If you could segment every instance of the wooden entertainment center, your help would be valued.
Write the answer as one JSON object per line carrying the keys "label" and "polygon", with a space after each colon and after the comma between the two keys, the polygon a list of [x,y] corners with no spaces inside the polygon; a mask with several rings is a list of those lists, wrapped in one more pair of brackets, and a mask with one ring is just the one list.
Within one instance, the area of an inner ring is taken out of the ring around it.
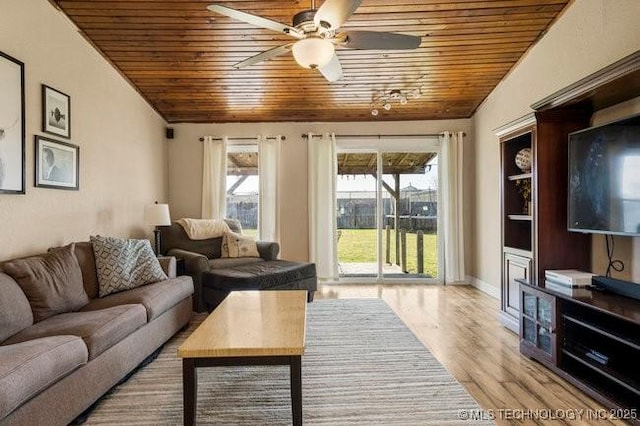
{"label": "wooden entertainment center", "polygon": [[[640,358],[640,301],[609,292],[593,291],[589,297],[573,297],[547,289],[544,285],[545,269],[575,269],[591,271],[591,235],[567,231],[567,137],[570,132],[590,127],[594,112],[640,96],[640,50],[633,54],[532,105],[534,113],[499,128],[496,132],[500,139],[501,161],[501,210],[503,265],[500,320],[503,324],[520,335],[520,352],[540,362],[609,408],[618,411],[619,417],[640,425],[640,370],[636,361]],[[532,168],[528,170],[515,162],[516,156],[523,157],[523,148],[530,148]]]}
{"label": "wooden entertainment center", "polygon": [[640,358],[640,301],[606,292],[594,291],[587,297],[573,297],[544,288],[544,284],[538,286],[536,282],[520,281],[521,298],[520,349],[521,353],[537,360],[609,408],[619,413],[618,417],[636,424],[640,424],[640,370],[637,365]]}

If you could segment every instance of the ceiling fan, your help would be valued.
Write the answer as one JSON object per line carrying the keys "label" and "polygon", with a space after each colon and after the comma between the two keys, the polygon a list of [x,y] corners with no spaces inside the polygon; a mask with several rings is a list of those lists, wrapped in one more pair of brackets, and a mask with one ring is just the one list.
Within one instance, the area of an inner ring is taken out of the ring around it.
{"label": "ceiling fan", "polygon": [[330,82],[338,81],[342,76],[342,68],[338,57],[335,52],[336,46],[352,49],[375,50],[415,49],[421,44],[421,37],[388,32],[362,31],[348,31],[337,33],[336,31],[358,8],[362,0],[326,0],[319,9],[315,9],[315,0],[311,0],[311,9],[299,12],[293,18],[293,26],[217,4],[208,5],[209,10],[259,27],[284,33],[297,39],[296,41],[270,49],[233,65],[234,68],[243,68],[292,51],[294,58],[298,64],[306,68],[317,70]]}

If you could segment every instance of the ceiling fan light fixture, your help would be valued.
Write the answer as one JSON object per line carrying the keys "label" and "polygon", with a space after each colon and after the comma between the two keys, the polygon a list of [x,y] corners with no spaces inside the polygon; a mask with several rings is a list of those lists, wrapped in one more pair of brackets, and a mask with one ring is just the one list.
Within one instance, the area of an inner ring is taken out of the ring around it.
{"label": "ceiling fan light fixture", "polygon": [[330,41],[317,37],[310,37],[298,41],[293,45],[292,50],[294,58],[299,65],[305,68],[314,69],[322,68],[330,63],[335,53],[335,47]]}
{"label": "ceiling fan light fixture", "polygon": [[390,110],[392,106],[391,105],[390,103],[386,102],[383,106],[384,109],[388,111]]}

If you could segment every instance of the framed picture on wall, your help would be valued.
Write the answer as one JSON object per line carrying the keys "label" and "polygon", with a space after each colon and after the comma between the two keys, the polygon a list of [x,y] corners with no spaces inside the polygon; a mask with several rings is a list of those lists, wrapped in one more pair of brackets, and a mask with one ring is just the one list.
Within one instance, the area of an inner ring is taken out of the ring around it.
{"label": "framed picture on wall", "polygon": [[24,64],[0,51],[0,193],[13,194],[25,194],[25,126],[24,79]]}
{"label": "framed picture on wall", "polygon": [[57,90],[43,84],[42,87],[42,109],[43,131],[52,134],[66,138],[70,138],[71,113],[70,106],[70,97],[67,95]]}
{"label": "framed picture on wall", "polygon": [[39,187],[72,190],[79,190],[79,147],[70,143],[54,140],[39,136],[35,136],[35,186]]}

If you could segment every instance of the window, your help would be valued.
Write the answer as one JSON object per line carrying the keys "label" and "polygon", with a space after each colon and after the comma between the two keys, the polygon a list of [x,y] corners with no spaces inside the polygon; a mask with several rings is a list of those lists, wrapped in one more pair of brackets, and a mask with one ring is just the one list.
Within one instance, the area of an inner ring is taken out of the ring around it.
{"label": "window", "polygon": [[227,149],[227,186],[226,191],[227,197],[227,217],[238,219],[242,226],[244,234],[257,237],[259,217],[259,161],[257,145],[229,145]]}

